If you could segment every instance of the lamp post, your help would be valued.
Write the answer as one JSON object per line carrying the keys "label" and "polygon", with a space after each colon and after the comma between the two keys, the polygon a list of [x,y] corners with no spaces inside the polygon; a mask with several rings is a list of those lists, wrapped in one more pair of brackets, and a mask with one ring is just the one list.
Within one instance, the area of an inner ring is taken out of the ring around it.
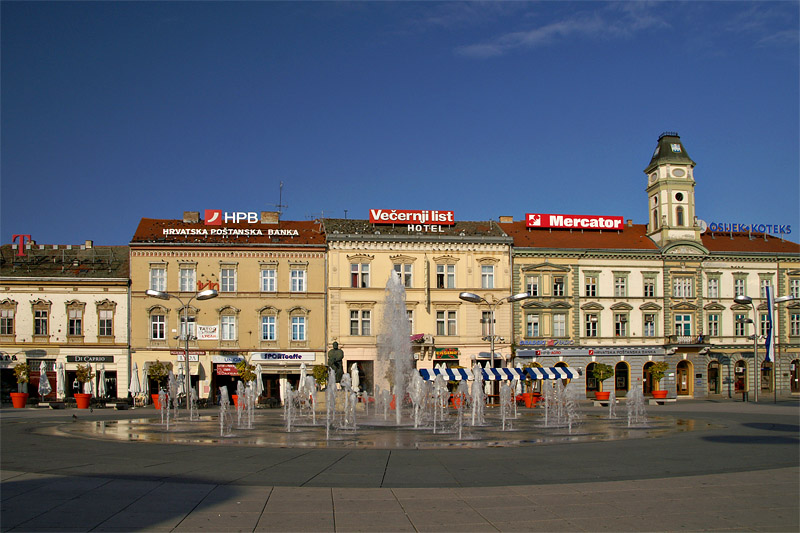
{"label": "lamp post", "polygon": [[739,295],[734,298],[735,303],[746,305],[750,305],[753,310],[753,319],[747,319],[743,322],[752,322],[754,328],[753,332],[754,348],[754,362],[753,364],[754,370],[753,374],[754,378],[754,401],[758,402],[758,393],[760,377],[758,355],[757,351],[758,341],[757,313],[755,305],[751,297],[744,295]]}
{"label": "lamp post", "polygon": [[530,293],[525,292],[512,295],[499,299],[493,299],[490,301],[474,293],[466,292],[460,292],[459,298],[465,301],[478,304],[485,304],[489,306],[490,310],[490,332],[489,336],[490,344],[490,356],[492,369],[494,366],[494,359],[495,351],[494,346],[495,342],[494,317],[496,308],[506,302],[510,303],[527,299],[531,297]]}
{"label": "lamp post", "polygon": [[187,401],[186,409],[189,409],[189,401],[191,394],[190,377],[189,354],[188,308],[191,302],[196,299],[198,301],[211,299],[218,296],[218,291],[213,289],[209,289],[199,292],[194,295],[185,303],[179,297],[167,292],[150,289],[146,291],[146,295],[163,300],[168,300],[171,298],[178,300],[182,307],[183,315],[185,350],[185,356],[184,360],[185,370],[185,390]]}

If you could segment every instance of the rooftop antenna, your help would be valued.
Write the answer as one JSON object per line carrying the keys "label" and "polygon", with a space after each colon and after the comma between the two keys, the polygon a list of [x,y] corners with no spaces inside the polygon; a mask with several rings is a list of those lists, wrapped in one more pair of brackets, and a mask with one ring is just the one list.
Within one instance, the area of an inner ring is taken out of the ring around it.
{"label": "rooftop antenna", "polygon": [[324,210],[317,214],[306,214],[306,218],[309,220],[324,219]]}
{"label": "rooftop antenna", "polygon": [[344,209],[344,218],[347,219],[347,217],[348,209]]}
{"label": "rooftop antenna", "polygon": [[279,219],[282,215],[282,208],[288,208],[288,205],[286,205],[282,204],[282,189],[284,184],[283,181],[280,181],[279,188],[279,204],[275,204],[275,206],[278,210],[279,215]]}

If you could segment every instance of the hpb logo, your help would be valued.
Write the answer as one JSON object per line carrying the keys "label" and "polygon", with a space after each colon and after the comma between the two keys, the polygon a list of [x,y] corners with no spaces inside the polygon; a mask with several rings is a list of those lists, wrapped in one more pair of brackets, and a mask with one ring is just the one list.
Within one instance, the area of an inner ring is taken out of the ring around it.
{"label": "hpb logo", "polygon": [[222,210],[217,210],[205,209],[205,216],[204,225],[222,225]]}

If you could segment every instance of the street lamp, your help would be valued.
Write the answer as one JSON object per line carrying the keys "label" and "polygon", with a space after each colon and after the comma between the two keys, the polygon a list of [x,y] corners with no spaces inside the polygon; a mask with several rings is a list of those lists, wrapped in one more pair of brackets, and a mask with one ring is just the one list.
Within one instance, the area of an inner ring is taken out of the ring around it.
{"label": "street lamp", "polygon": [[490,301],[474,293],[468,292],[460,292],[459,298],[465,301],[478,304],[484,303],[489,306],[490,310],[490,355],[492,368],[494,368],[494,360],[495,352],[494,345],[495,341],[494,320],[495,309],[499,306],[506,302],[510,303],[520,301],[532,297],[529,293],[525,292],[512,295],[499,299],[493,299]]}
{"label": "street lamp", "polygon": [[754,370],[753,374],[754,378],[754,401],[758,402],[758,393],[760,377],[759,365],[757,349],[758,343],[758,338],[757,315],[756,308],[752,298],[746,295],[739,295],[734,298],[735,302],[742,305],[750,305],[753,310],[753,320],[747,319],[743,322],[753,322],[754,358],[754,362],[753,364]]}
{"label": "street lamp", "polygon": [[168,300],[171,298],[178,300],[182,307],[183,313],[184,334],[185,346],[185,356],[184,361],[185,367],[185,389],[187,401],[186,408],[189,409],[191,393],[190,378],[189,353],[188,308],[191,302],[196,299],[198,301],[211,299],[218,296],[218,291],[213,289],[209,289],[201,291],[192,296],[185,304],[181,298],[172,294],[162,291],[149,289],[145,291],[148,296],[163,300]]}

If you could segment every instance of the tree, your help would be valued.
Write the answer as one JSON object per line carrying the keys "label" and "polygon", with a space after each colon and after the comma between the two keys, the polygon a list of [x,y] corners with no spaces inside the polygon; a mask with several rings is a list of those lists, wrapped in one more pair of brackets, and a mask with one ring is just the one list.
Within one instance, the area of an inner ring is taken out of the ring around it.
{"label": "tree", "polygon": [[608,364],[600,363],[596,363],[593,367],[591,373],[593,378],[595,378],[598,382],[598,391],[602,393],[602,384],[605,380],[614,376],[614,368]]}

